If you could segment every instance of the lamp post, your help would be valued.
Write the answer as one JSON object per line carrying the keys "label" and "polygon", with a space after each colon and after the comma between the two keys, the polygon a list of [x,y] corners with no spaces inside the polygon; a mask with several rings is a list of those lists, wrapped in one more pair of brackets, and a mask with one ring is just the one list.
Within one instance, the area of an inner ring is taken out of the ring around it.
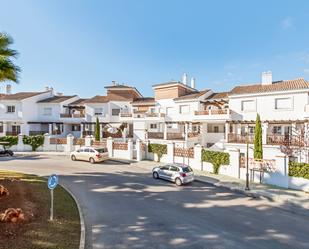
{"label": "lamp post", "polygon": [[246,138],[246,185],[245,189],[246,191],[250,190],[249,185],[249,128],[247,125]]}

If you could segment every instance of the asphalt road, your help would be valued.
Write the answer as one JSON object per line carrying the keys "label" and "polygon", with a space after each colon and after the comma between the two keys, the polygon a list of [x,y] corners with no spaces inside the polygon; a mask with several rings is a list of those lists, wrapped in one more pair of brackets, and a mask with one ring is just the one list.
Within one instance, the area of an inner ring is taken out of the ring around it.
{"label": "asphalt road", "polygon": [[21,157],[10,160],[0,157],[0,169],[8,169],[41,175],[56,173],[60,175],[60,182],[69,188],[77,198],[83,210],[86,226],[86,240],[87,248],[180,248],[203,248],[207,249],[236,248],[287,248],[292,249],[309,248],[309,221],[307,217],[290,213],[275,207],[273,203],[263,200],[252,199],[225,189],[197,182],[181,187],[177,187],[172,183],[161,180],[153,180],[148,170],[142,168],[110,161],[103,164],[92,165],[84,162],[72,162],[67,158],[62,156],[54,157],[34,156],[32,157]]}

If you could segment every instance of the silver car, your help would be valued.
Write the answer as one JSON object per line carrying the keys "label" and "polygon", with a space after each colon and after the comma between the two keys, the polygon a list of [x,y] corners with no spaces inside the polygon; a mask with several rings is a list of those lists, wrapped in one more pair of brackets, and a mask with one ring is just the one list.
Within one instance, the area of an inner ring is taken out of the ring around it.
{"label": "silver car", "polygon": [[192,168],[188,166],[179,164],[168,164],[166,165],[160,166],[153,168],[152,172],[153,176],[153,178],[158,179],[160,178],[174,182],[179,186],[183,184],[188,183],[194,181],[194,174]]}

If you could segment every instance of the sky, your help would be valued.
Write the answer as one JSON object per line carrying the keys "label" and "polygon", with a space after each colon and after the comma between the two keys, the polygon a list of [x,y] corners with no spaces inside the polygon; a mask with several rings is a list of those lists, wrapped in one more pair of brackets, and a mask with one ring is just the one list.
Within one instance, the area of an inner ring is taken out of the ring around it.
{"label": "sky", "polygon": [[24,91],[41,91],[47,86],[52,86],[56,91],[69,95],[76,94],[82,97],[88,97],[105,94],[104,86],[110,85],[112,80],[137,87],[144,96],[153,96],[152,85],[173,80],[180,80],[183,73],[196,78],[196,86],[199,90],[211,88],[215,91],[226,91],[236,85],[260,82],[262,71],[272,70],[273,80],[292,79],[302,77],[309,80],[309,0],[274,0],[270,1],[222,0],[77,0],[0,0],[1,11],[0,31],[10,34],[14,40],[13,48],[19,51],[20,55],[14,62],[22,69],[19,85],[13,84],[13,92]]}

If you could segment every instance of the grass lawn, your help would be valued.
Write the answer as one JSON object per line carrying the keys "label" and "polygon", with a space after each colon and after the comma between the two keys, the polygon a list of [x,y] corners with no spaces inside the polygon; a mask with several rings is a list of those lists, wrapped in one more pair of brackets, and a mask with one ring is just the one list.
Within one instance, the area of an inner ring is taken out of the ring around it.
{"label": "grass lawn", "polygon": [[79,213],[76,205],[72,197],[63,188],[58,185],[54,191],[54,221],[49,221],[50,209],[50,190],[47,188],[46,179],[31,175],[27,175],[19,173],[0,170],[0,184],[7,188],[9,192],[8,196],[0,198],[0,213],[4,212],[7,208],[21,208],[25,214],[25,222],[16,224],[0,222],[0,249],[75,249],[79,248],[80,232]]}

